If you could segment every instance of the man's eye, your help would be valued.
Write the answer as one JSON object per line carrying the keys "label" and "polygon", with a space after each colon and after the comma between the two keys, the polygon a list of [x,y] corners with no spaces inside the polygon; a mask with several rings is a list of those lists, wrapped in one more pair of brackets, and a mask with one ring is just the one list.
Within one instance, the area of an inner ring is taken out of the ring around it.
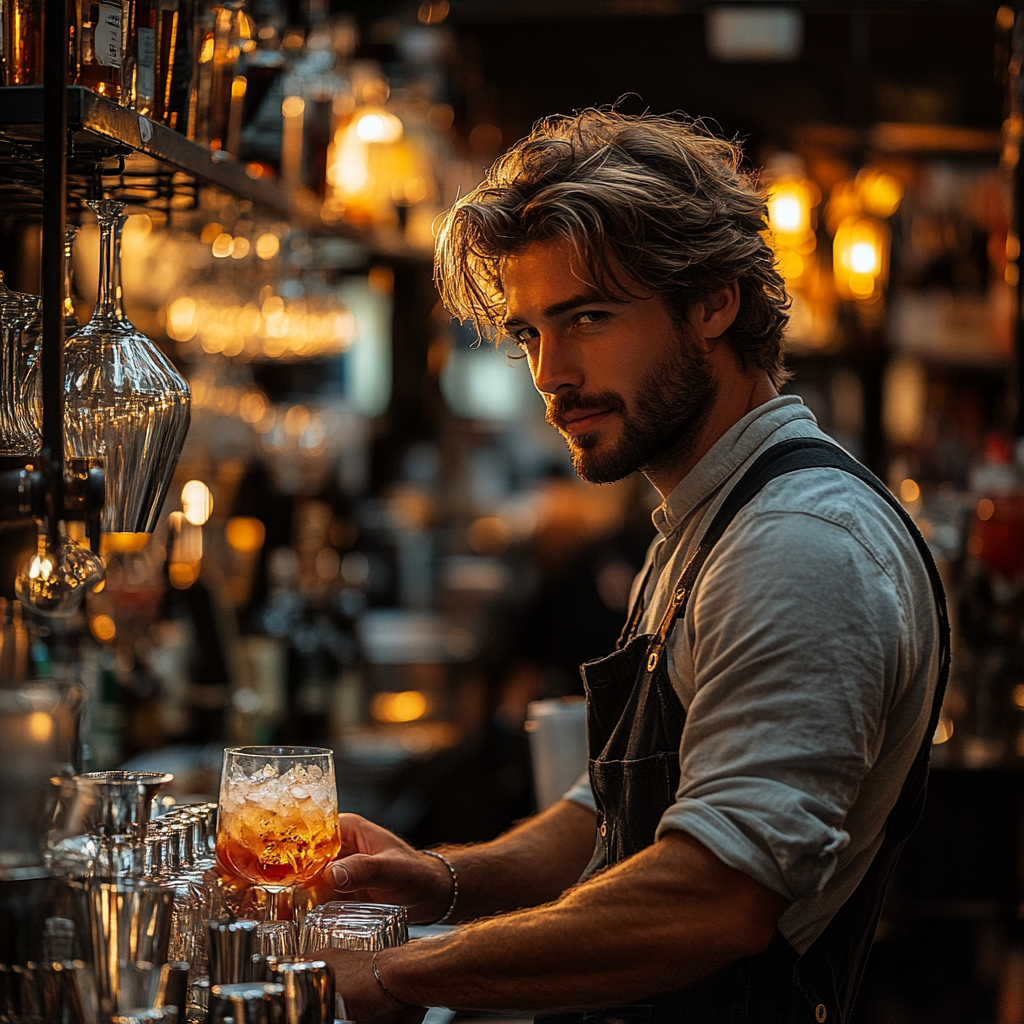
{"label": "man's eye", "polygon": [[608,313],[601,310],[593,310],[589,311],[584,311],[578,314],[577,321],[584,325],[592,324],[604,321],[608,318]]}
{"label": "man's eye", "polygon": [[512,331],[512,337],[516,344],[524,348],[532,342],[536,340],[538,336],[536,329],[528,327],[525,327]]}

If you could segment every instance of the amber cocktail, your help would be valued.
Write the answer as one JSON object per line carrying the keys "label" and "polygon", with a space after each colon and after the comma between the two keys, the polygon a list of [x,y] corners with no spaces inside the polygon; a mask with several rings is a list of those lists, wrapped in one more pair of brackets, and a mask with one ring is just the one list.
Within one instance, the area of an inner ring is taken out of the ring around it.
{"label": "amber cocktail", "polygon": [[260,886],[272,894],[271,905],[276,910],[276,894],[315,877],[340,851],[336,788],[332,751],[318,747],[242,747],[225,749],[218,818],[217,857],[223,875]]}

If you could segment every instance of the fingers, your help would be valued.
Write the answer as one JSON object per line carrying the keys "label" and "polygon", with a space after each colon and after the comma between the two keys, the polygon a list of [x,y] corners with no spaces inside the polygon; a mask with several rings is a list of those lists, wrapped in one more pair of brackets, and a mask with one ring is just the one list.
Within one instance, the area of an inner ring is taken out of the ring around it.
{"label": "fingers", "polygon": [[365,854],[354,854],[335,862],[328,868],[328,876],[338,891],[348,892],[358,889],[378,888],[387,884],[387,865],[381,857]]}

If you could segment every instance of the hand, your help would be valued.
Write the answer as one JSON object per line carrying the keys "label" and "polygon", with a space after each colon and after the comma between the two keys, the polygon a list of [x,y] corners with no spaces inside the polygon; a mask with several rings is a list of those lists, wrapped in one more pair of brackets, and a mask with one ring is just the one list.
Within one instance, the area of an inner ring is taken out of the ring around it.
{"label": "hand", "polygon": [[425,1014],[425,1008],[407,1005],[396,1000],[385,993],[377,981],[372,969],[373,953],[346,951],[334,949],[324,949],[315,952],[316,957],[327,962],[334,972],[336,993],[343,998],[348,1019],[361,1024],[420,1024]]}
{"label": "hand", "polygon": [[324,877],[344,899],[361,902],[374,902],[407,906],[410,922],[427,923],[438,920],[450,905],[452,894],[452,877],[440,860],[417,851],[389,831],[355,814],[343,814],[339,816],[342,838],[342,856],[325,870]]}

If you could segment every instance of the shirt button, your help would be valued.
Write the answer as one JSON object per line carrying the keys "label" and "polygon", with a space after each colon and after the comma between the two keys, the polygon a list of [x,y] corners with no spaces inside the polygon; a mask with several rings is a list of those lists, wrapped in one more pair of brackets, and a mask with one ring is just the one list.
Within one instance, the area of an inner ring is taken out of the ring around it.
{"label": "shirt button", "polygon": [[824,1024],[827,1017],[827,1010],[824,1004],[819,1003],[815,1008],[815,1020],[820,1024]]}

